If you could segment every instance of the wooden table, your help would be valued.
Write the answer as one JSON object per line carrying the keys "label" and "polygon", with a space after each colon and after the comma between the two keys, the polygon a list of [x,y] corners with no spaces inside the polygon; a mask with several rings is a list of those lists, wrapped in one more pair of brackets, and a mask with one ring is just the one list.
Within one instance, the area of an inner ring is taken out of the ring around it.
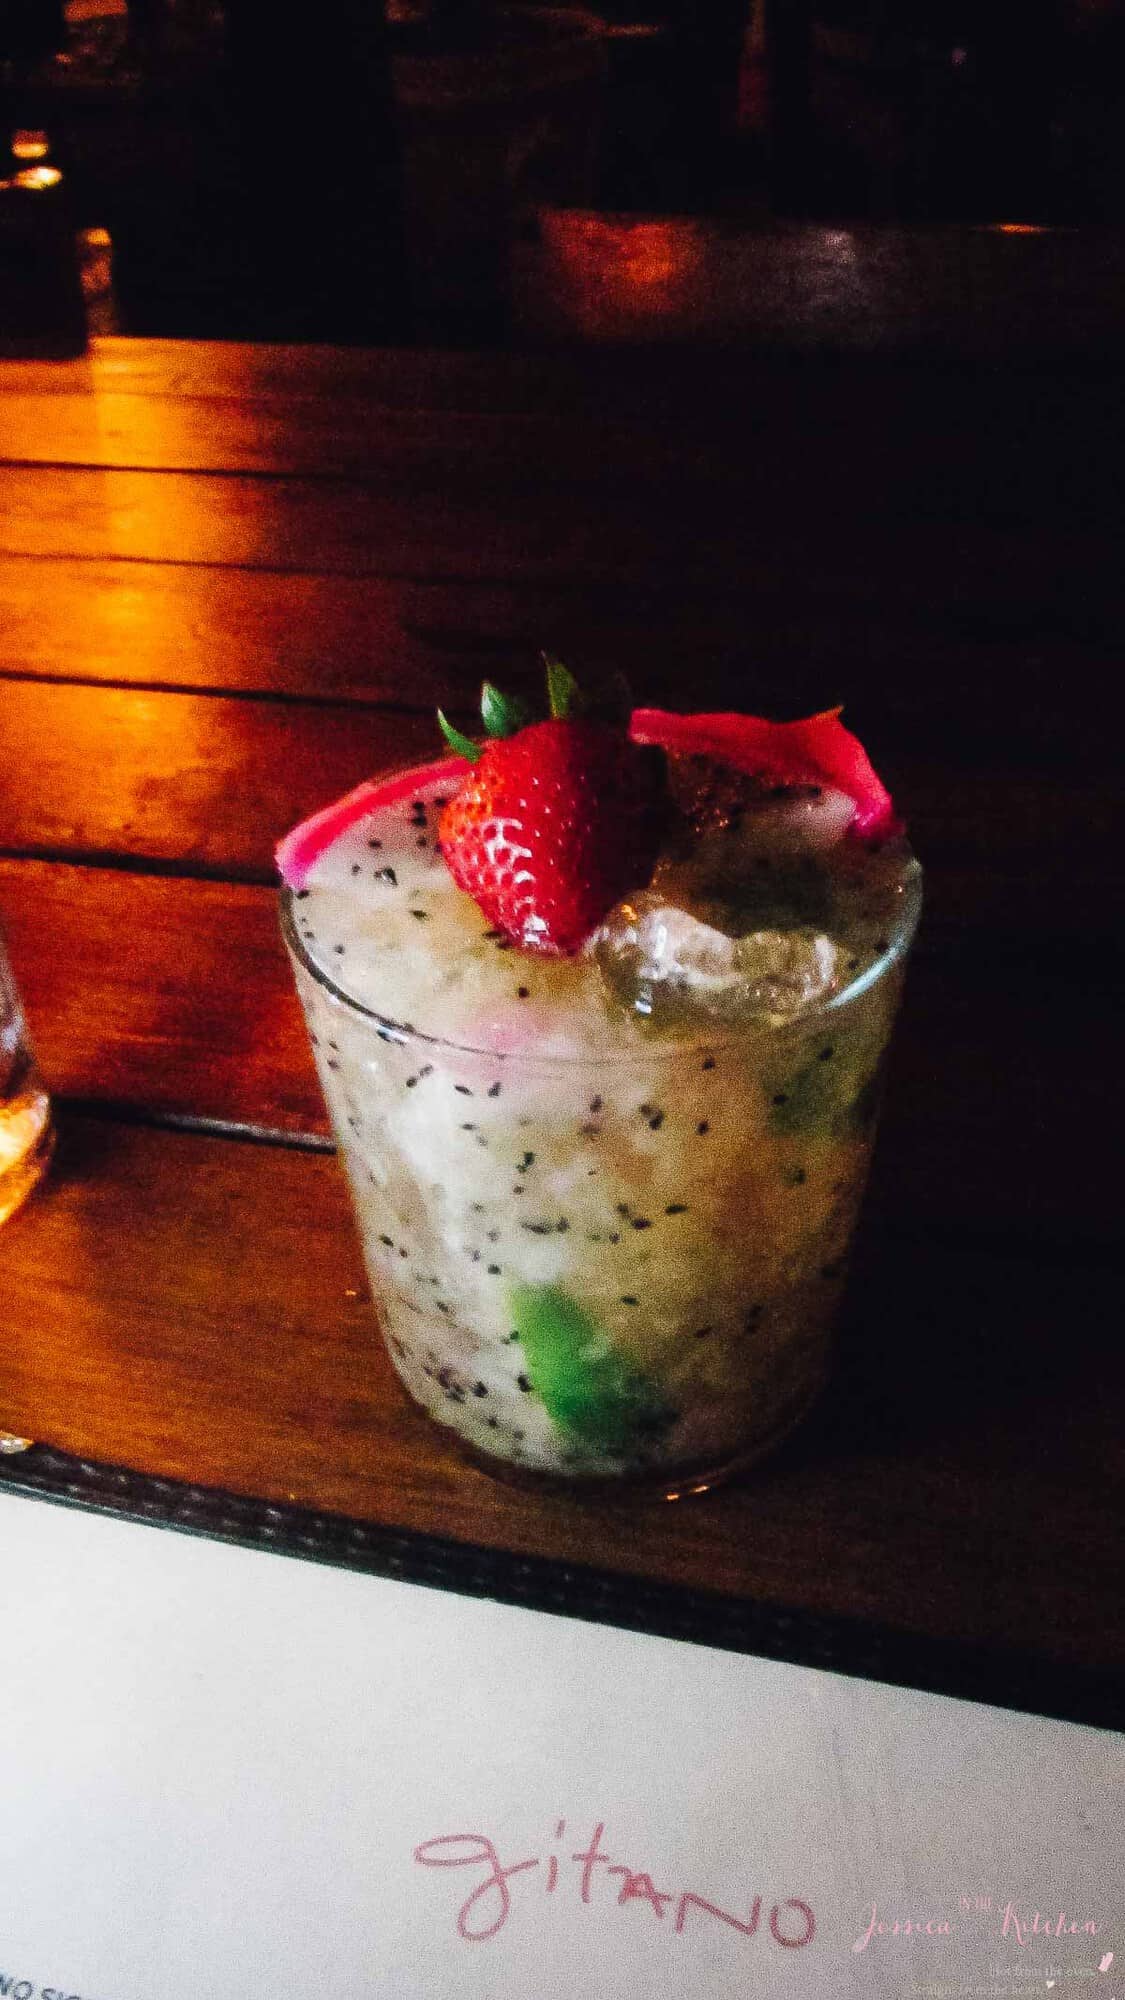
{"label": "wooden table", "polygon": [[[1099,684],[1120,667],[1122,398],[1111,380],[711,356],[397,354],[105,340],[76,363],[8,363],[0,379],[0,909],[61,1123],[52,1181],[0,1236],[0,1427],[38,1442],[2,1463],[10,1486],[596,1617],[1101,1722],[1122,1722],[1119,1189],[1106,1163],[1119,1058],[1120,951],[1105,924],[1121,871],[1119,747]],[[738,1487],[678,1506],[538,1497],[467,1470],[399,1395],[377,1339],[361,1264],[276,926],[270,853],[279,832],[380,765],[433,750],[435,702],[468,718],[481,672],[527,685],[541,644],[584,666],[623,664],[647,699],[793,712],[841,698],[910,819],[929,885],[832,1393],[813,1425],[778,1461]]]}

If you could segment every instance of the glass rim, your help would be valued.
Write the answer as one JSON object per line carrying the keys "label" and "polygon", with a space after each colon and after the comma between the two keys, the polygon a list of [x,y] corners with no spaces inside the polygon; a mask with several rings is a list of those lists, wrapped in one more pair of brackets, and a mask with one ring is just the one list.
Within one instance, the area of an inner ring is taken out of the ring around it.
{"label": "glass rim", "polygon": [[[649,1047],[617,1054],[592,1051],[565,1056],[494,1049],[463,1042],[398,1021],[356,999],[331,977],[307,949],[297,930],[294,908],[298,893],[285,883],[280,890],[281,933],[292,958],[326,994],[357,1021],[373,1029],[378,1038],[404,1045],[441,1050],[494,1062],[519,1062],[523,1067],[564,1072],[580,1067],[648,1066],[655,1062],[691,1061],[747,1040],[754,1032],[754,1024],[716,1023],[716,1034],[677,1042],[655,1042]],[[815,1025],[850,1005],[877,984],[907,954],[916,932],[921,909],[923,870],[912,854],[904,883],[903,903],[887,948],[865,970],[822,1002],[793,1015],[778,1027],[763,1023],[758,1033],[776,1035],[803,1029],[813,1033]],[[644,1019],[632,1012],[628,1018]]]}

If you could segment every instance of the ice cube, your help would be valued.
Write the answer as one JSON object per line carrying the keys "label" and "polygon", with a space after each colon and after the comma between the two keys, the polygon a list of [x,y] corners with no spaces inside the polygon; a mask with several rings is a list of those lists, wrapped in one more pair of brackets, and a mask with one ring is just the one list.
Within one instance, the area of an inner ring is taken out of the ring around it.
{"label": "ice cube", "polygon": [[744,1011],[788,1015],[828,997],[837,985],[837,949],[831,938],[806,926],[790,930],[758,930],[737,940],[738,967],[744,986]]}
{"label": "ice cube", "polygon": [[595,939],[594,954],[610,992],[638,1012],[666,1023],[694,1015],[734,1022],[788,1017],[831,993],[837,982],[837,953],[831,938],[809,927],[756,931],[736,937],[649,890],[612,911]]}

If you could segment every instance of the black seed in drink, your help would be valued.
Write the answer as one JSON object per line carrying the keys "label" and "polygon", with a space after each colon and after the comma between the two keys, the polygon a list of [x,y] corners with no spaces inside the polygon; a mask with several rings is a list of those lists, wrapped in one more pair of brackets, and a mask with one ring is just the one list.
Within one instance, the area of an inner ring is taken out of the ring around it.
{"label": "black seed in drink", "polygon": [[473,1392],[477,1398],[486,1397],[489,1393],[487,1387],[482,1381],[476,1381]]}
{"label": "black seed in drink", "polygon": [[517,987],[517,997],[524,999],[530,997],[530,989],[524,986]]}
{"label": "black seed in drink", "polygon": [[369,838],[367,842],[368,848],[372,850],[380,850],[383,844],[381,840],[376,838]]}
{"label": "black seed in drink", "polygon": [[704,1136],[710,1131],[710,1125],[708,1121],[704,1120],[697,1123],[696,1131],[699,1136]]}
{"label": "black seed in drink", "polygon": [[655,1112],[648,1120],[649,1128],[655,1131],[660,1129],[664,1121],[664,1116],[663,1112]]}
{"label": "black seed in drink", "polygon": [[713,1330],[709,1324],[695,1330],[694,1338],[701,1339],[710,1335]]}
{"label": "black seed in drink", "polygon": [[788,1176],[788,1185],[793,1186],[801,1186],[805,1184],[808,1178],[806,1170],[802,1168],[797,1168]]}
{"label": "black seed in drink", "polygon": [[819,1052],[818,1059],[823,1062],[831,1060],[834,1054],[834,1046],[828,1045]]}
{"label": "black seed in drink", "polygon": [[361,871],[361,864],[357,862],[352,864],[351,869],[352,876],[358,875]]}
{"label": "black seed in drink", "polygon": [[339,1071],[340,1067],[339,1061],[331,1057],[327,1059],[326,1066],[332,1071]]}
{"label": "black seed in drink", "polygon": [[570,1226],[567,1218],[561,1216],[556,1224],[556,1233],[566,1233]]}
{"label": "black seed in drink", "polygon": [[471,1122],[464,1122],[460,1127],[463,1131],[472,1132],[476,1130],[475,1124]]}
{"label": "black seed in drink", "polygon": [[674,1203],[666,1206],[665,1213],[668,1216],[674,1216],[688,1212],[687,1204]]}
{"label": "black seed in drink", "polygon": [[385,866],[375,871],[374,879],[382,882],[392,887],[397,887],[397,876],[393,867]]}
{"label": "black seed in drink", "polygon": [[635,1230],[645,1230],[651,1227],[653,1223],[647,1218],[637,1217],[632,1220],[632,1228]]}
{"label": "black seed in drink", "polygon": [[295,900],[303,900],[307,899],[310,893],[309,889],[304,889],[299,891],[295,892]]}
{"label": "black seed in drink", "polygon": [[500,1232],[496,1229],[492,1229],[487,1232],[487,1240],[492,1243],[499,1242]]}
{"label": "black seed in drink", "polygon": [[495,1276],[501,1274],[501,1266],[494,1264],[487,1265],[487,1274]]}
{"label": "black seed in drink", "polygon": [[343,942],[337,943],[332,947],[336,955],[344,955],[346,948]]}
{"label": "black seed in drink", "polygon": [[471,1088],[463,1084],[456,1084],[454,1088],[457,1093],[467,1096],[473,1096]]}
{"label": "black seed in drink", "polygon": [[531,1222],[523,1221],[519,1226],[527,1232],[539,1235],[547,1235],[553,1233],[551,1224],[540,1222]]}
{"label": "black seed in drink", "polygon": [[600,1136],[602,1129],[601,1125],[595,1122],[587,1122],[580,1126],[579,1131],[580,1136],[591,1138]]}
{"label": "black seed in drink", "polygon": [[788,1100],[788,1094],[785,1092],[779,1092],[774,1095],[771,1100],[774,1105],[779,1106],[784,1105]]}
{"label": "black seed in drink", "polygon": [[712,1071],[716,1066],[714,1057],[707,1057],[702,1064],[702,1071]]}
{"label": "black seed in drink", "polygon": [[621,1295],[620,1302],[629,1306],[637,1306],[639,1302],[638,1298],[634,1295]]}
{"label": "black seed in drink", "polygon": [[423,910],[411,908],[410,914],[416,919],[421,920],[429,920],[429,913]]}
{"label": "black seed in drink", "polygon": [[380,1234],[379,1241],[385,1246],[392,1249],[395,1247],[393,1239],[387,1234]]}
{"label": "black seed in drink", "polygon": [[517,1378],[517,1385],[522,1392],[526,1394],[532,1393],[532,1385],[530,1380],[526,1373],[521,1373]]}
{"label": "black seed in drink", "polygon": [[489,1087],[487,1094],[489,1098],[497,1098],[501,1093],[501,1083],[498,1080]]}
{"label": "black seed in drink", "polygon": [[590,1112],[594,1114],[600,1113],[603,1107],[603,1100],[601,1096],[596,1096],[590,1101],[589,1108]]}

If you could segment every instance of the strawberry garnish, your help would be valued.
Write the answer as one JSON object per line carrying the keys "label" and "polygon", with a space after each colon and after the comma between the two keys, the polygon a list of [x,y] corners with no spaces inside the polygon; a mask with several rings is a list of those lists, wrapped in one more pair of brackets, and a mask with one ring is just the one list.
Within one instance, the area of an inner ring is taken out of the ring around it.
{"label": "strawberry garnish", "polygon": [[663,826],[664,770],[662,754],[630,742],[623,726],[577,713],[581,701],[574,681],[556,662],[547,663],[552,716],[529,724],[492,687],[485,688],[481,707],[492,738],[482,748],[441,722],[450,744],[473,765],[439,822],[439,845],[455,882],[474,899],[491,926],[525,950],[554,955],[576,954],[614,904],[652,879]]}

